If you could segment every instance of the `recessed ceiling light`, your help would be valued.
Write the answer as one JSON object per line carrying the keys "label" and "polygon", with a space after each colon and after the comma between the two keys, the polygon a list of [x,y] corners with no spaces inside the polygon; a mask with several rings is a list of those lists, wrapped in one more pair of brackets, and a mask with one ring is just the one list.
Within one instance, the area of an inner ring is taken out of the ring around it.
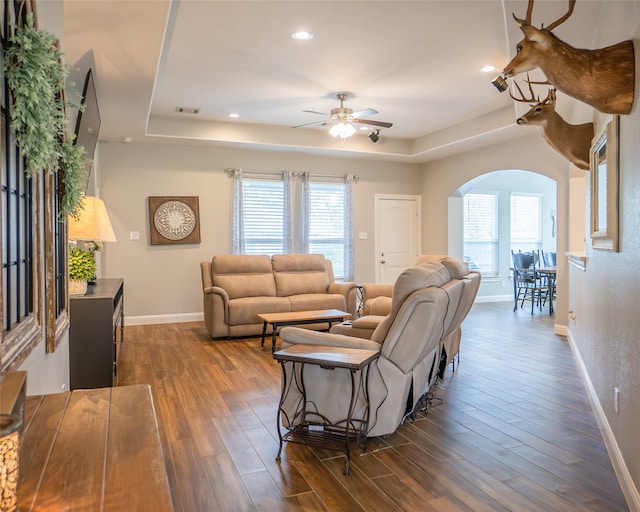
{"label": "recessed ceiling light", "polygon": [[482,67],[480,71],[486,73],[492,72],[496,70],[495,66],[488,65],[483,67]]}
{"label": "recessed ceiling light", "polygon": [[296,31],[291,34],[291,37],[296,40],[309,40],[313,38],[315,36],[311,33],[303,30],[299,31]]}
{"label": "recessed ceiling light", "polygon": [[238,118],[239,116],[239,114],[235,113],[231,113],[230,112],[229,117],[234,118]]}

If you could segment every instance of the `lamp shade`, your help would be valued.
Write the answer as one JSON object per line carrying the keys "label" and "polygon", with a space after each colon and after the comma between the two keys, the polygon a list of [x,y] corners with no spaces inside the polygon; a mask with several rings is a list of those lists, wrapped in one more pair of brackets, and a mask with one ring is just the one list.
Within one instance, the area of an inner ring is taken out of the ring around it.
{"label": "lamp shade", "polygon": [[82,200],[82,205],[77,218],[70,216],[68,218],[68,238],[72,240],[114,242],[117,240],[109,219],[104,203],[101,199],[91,196],[85,196]]}

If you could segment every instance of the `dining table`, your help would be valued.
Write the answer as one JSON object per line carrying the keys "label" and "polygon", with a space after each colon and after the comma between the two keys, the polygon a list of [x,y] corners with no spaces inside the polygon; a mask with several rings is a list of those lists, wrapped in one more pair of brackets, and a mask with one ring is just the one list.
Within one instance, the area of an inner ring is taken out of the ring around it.
{"label": "dining table", "polygon": [[537,274],[543,277],[546,281],[548,289],[547,293],[547,297],[549,302],[549,314],[552,315],[554,310],[553,305],[553,301],[555,288],[556,276],[556,266],[548,266],[546,267],[537,267],[535,270]]}

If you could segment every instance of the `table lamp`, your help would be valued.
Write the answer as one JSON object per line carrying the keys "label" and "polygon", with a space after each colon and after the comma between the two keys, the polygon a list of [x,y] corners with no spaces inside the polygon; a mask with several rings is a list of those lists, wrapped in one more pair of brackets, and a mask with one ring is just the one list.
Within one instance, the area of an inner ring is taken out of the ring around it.
{"label": "table lamp", "polygon": [[90,242],[116,242],[117,240],[111,224],[103,201],[97,197],[89,196],[85,196],[82,200],[82,204],[78,217],[68,216],[68,237],[70,240]]}

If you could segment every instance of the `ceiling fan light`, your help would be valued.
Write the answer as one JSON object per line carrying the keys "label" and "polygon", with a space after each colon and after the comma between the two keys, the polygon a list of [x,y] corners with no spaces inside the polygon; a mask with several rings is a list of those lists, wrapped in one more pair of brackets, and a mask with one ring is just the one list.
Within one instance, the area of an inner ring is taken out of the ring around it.
{"label": "ceiling fan light", "polygon": [[329,129],[329,134],[335,137],[340,137],[341,139],[345,139],[353,135],[357,131],[351,124],[344,122],[339,122],[332,126],[330,130]]}

